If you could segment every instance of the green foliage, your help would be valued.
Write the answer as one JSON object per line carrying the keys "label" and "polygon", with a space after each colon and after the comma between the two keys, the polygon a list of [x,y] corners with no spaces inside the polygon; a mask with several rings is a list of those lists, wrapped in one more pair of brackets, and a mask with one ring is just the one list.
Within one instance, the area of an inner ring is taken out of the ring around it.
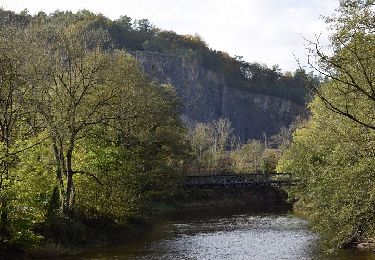
{"label": "green foliage", "polygon": [[[299,180],[298,185],[291,189],[291,196],[299,200],[299,203],[312,221],[312,226],[325,237],[329,247],[339,247],[362,238],[374,236],[375,215],[373,214],[375,189],[373,185],[375,181],[374,168],[375,164],[374,133],[345,118],[326,109],[323,102],[316,98],[310,106],[313,115],[311,120],[305,125],[297,130],[294,136],[292,146],[283,154],[277,169],[282,172],[293,172]],[[331,92],[330,83],[322,87],[330,97],[338,99],[337,94]]]}
{"label": "green foliage", "polygon": [[222,171],[234,171],[240,173],[274,172],[281,152],[279,149],[275,149],[267,148],[265,144],[258,140],[250,140],[245,144],[241,144],[231,128],[231,123],[226,119],[222,118],[209,124],[203,123],[198,123],[190,132],[190,143],[192,150],[193,159],[189,165],[191,171],[195,171],[212,169]]}
{"label": "green foliage", "polygon": [[[7,237],[2,237],[3,243],[12,244],[22,248],[28,248],[33,246],[39,242],[43,237],[34,229],[45,221],[45,212],[48,206],[53,186],[55,182],[52,174],[53,168],[47,165],[51,162],[47,159],[51,157],[50,148],[45,142],[41,144],[26,150],[18,154],[17,164],[10,169],[11,177],[4,183],[1,192],[2,197],[7,203],[6,211],[8,216],[7,229],[9,233]],[[41,135],[22,142],[23,149],[30,147],[41,139]]]}
{"label": "green foliage", "polygon": [[26,13],[18,14],[8,11],[2,10],[2,21],[7,24],[17,21],[17,23],[25,25],[29,24],[40,25],[46,25],[52,28],[57,27],[69,27],[73,25],[83,28],[87,31],[95,31],[96,38],[101,39],[106,38],[108,41],[104,44],[105,48],[109,49],[113,46],[128,51],[144,51],[157,52],[189,57],[197,60],[207,69],[215,72],[224,75],[229,86],[236,88],[245,88],[255,92],[278,97],[289,100],[302,105],[305,103],[307,94],[306,87],[306,78],[315,84],[319,84],[319,78],[313,75],[297,69],[292,76],[283,75],[277,65],[270,68],[264,65],[256,63],[249,63],[242,60],[242,57],[231,57],[227,53],[211,49],[199,35],[179,35],[172,31],[165,31],[155,27],[151,22],[146,19],[134,20],[127,16],[122,16],[118,19],[113,21],[100,14],[95,14],[83,9],[77,13],[57,11],[51,14],[39,13],[33,16]]}
{"label": "green foliage", "polygon": [[[19,14],[3,11],[0,23],[8,25],[0,27],[0,99],[0,217],[0,248],[11,245],[26,248],[34,247],[39,241],[49,238],[64,245],[83,242],[86,230],[84,222],[98,218],[117,223],[126,221],[146,210],[153,199],[162,199],[172,195],[177,190],[178,172],[187,155],[186,131],[178,116],[179,99],[171,85],[161,85],[148,81],[133,58],[122,50],[115,49],[109,38],[113,22],[102,16],[83,11],[73,14],[69,12],[56,12],[50,15],[40,13],[32,17],[25,13]],[[157,31],[145,20],[140,20],[135,25],[141,37],[150,37]],[[124,31],[136,29],[124,28],[133,24],[124,16],[117,26],[122,26]]]}
{"label": "green foliage", "polygon": [[242,173],[246,172],[253,173],[259,171],[263,152],[264,152],[264,146],[260,141],[256,140],[252,140],[247,143],[243,145],[240,149],[234,151],[231,155],[233,162],[234,170]]}
{"label": "green foliage", "polygon": [[330,248],[343,247],[366,238],[375,236],[374,190],[375,176],[374,170],[375,162],[375,132],[373,127],[375,106],[374,99],[374,32],[368,29],[373,27],[373,1],[342,1],[337,16],[328,19],[334,31],[331,41],[334,52],[331,56],[327,56],[320,52],[319,45],[316,49],[319,62],[319,67],[329,79],[319,90],[315,89],[317,94],[310,106],[312,118],[295,132],[292,144],[282,157],[277,170],[295,173],[299,180],[298,184],[291,189],[290,195],[299,200],[298,204],[312,221],[312,226],[325,237],[325,241]]}
{"label": "green foliage", "polygon": [[276,168],[280,155],[277,150],[275,150],[265,149],[263,153],[261,163],[260,168],[262,172],[270,173],[275,172]]}
{"label": "green foliage", "polygon": [[202,123],[198,123],[195,127],[190,133],[190,137],[193,155],[196,160],[194,163],[194,167],[203,168],[221,168],[223,169],[228,168],[228,159],[227,152],[232,149],[237,145],[238,139],[234,134],[231,124],[230,120],[223,118],[221,118],[216,121],[214,121],[208,124]]}
{"label": "green foliage", "polygon": [[115,51],[113,58],[113,65],[106,75],[110,79],[110,83],[122,90],[114,99],[116,110],[111,112],[112,117],[103,125],[97,125],[90,134],[83,141],[79,143],[74,155],[76,159],[76,167],[80,169],[75,176],[77,199],[77,205],[87,218],[109,217],[121,222],[145,210],[153,198],[160,198],[171,195],[177,184],[177,171],[186,156],[187,147],[184,140],[185,130],[179,119],[176,108],[179,103],[176,95],[172,87],[168,85],[157,85],[147,81],[140,71],[136,62],[131,56],[121,51]]}
{"label": "green foliage", "polygon": [[91,176],[87,174],[80,174],[75,177],[77,182],[77,192],[78,196],[77,205],[85,212],[88,217],[93,218],[100,216],[109,216],[117,220],[121,220],[141,211],[148,194],[142,193],[144,185],[148,185],[145,181],[146,175],[142,165],[142,161],[135,152],[125,150],[120,147],[104,147],[100,146],[90,151],[85,159],[87,171],[95,174],[95,179]]}
{"label": "green foliage", "polygon": [[231,152],[232,167],[235,172],[244,173],[254,173],[258,172],[269,173],[275,172],[276,165],[280,157],[280,149],[275,149],[267,148],[263,143],[258,140],[250,140],[237,149]]}
{"label": "green foliage", "polygon": [[375,61],[373,53],[375,52],[375,36],[374,32],[375,22],[374,18],[375,14],[373,0],[365,1],[359,0],[355,1],[351,0],[341,1],[340,7],[334,15],[326,19],[332,31],[330,48],[332,49],[332,53],[325,53],[319,42],[311,44],[311,51],[314,62],[310,62],[317,72],[325,76],[330,82],[330,88],[341,98],[337,99],[323,93],[319,89],[312,86],[309,87],[314,93],[322,99],[328,109],[370,129],[375,130],[375,89],[374,85],[375,73]]}

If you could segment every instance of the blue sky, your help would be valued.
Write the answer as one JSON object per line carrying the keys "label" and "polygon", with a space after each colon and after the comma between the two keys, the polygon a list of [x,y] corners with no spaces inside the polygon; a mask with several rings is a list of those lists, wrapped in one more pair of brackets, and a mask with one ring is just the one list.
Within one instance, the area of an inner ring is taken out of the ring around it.
{"label": "blue sky", "polygon": [[212,48],[227,52],[232,56],[237,55],[243,56],[246,61],[263,63],[271,66],[277,63],[284,70],[294,70],[298,67],[293,54],[304,62],[306,54],[304,38],[314,39],[315,35],[320,35],[324,42],[327,36],[327,29],[320,15],[330,15],[339,4],[339,0],[183,0],[107,0],[103,1],[97,0],[62,0],[58,1],[44,0],[0,0],[3,8],[13,10],[17,12],[27,8],[32,14],[41,10],[49,13],[58,9],[76,11],[82,9],[87,9],[95,13],[101,13],[112,19],[116,19],[121,15],[128,15],[134,19],[147,18],[158,27],[168,30],[172,30],[180,34],[193,34],[198,33],[208,44]]}

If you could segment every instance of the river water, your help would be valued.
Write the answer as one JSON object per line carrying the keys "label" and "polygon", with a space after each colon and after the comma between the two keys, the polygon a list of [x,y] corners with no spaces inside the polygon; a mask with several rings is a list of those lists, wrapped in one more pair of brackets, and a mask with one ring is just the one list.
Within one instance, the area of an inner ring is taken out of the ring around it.
{"label": "river water", "polygon": [[326,255],[319,246],[319,238],[308,229],[308,223],[304,220],[295,216],[286,210],[273,208],[263,209],[242,209],[217,210],[209,209],[180,211],[152,216],[153,227],[151,231],[121,245],[114,247],[100,248],[76,257],[83,259],[169,259],[253,259],[260,260],[285,259],[375,259],[375,255],[368,252],[361,252],[354,250],[343,250],[334,255]]}

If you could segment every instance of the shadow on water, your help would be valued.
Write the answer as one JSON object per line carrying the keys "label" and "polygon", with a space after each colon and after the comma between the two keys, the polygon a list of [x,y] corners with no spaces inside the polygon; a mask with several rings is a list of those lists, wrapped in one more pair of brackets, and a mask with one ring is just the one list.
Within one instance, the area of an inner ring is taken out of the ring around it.
{"label": "shadow on water", "polygon": [[293,215],[285,206],[264,206],[262,207],[218,209],[194,209],[176,211],[165,213],[155,214],[149,218],[153,228],[150,232],[128,241],[123,245],[112,247],[103,247],[69,258],[73,259],[258,259],[365,259],[375,259],[375,255],[368,252],[362,252],[354,250],[344,250],[335,255],[325,255],[319,247],[318,237],[309,230],[306,221]]}

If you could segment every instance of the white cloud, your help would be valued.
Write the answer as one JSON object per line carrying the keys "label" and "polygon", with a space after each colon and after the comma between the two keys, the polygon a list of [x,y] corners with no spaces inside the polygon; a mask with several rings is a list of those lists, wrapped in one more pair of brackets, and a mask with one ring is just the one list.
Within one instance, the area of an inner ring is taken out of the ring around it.
{"label": "white cloud", "polygon": [[39,0],[3,0],[3,8],[20,11],[26,8],[32,13],[42,10],[48,13],[57,9],[76,11],[80,9],[87,9],[97,13],[102,13],[112,19],[116,19],[121,15],[127,15],[136,19],[147,18],[158,27],[169,30],[173,30],[181,34],[200,34],[212,48],[227,52],[232,55],[241,55],[248,61],[255,61],[269,65],[278,64],[285,70],[293,70],[298,68],[292,53],[303,60],[305,54],[303,37],[312,39],[315,33],[319,34],[326,31],[324,22],[320,19],[320,15],[329,15],[338,5],[338,0],[207,0],[192,0],[188,1],[182,0],[108,0],[104,1],[96,0],[67,0],[61,1]]}

